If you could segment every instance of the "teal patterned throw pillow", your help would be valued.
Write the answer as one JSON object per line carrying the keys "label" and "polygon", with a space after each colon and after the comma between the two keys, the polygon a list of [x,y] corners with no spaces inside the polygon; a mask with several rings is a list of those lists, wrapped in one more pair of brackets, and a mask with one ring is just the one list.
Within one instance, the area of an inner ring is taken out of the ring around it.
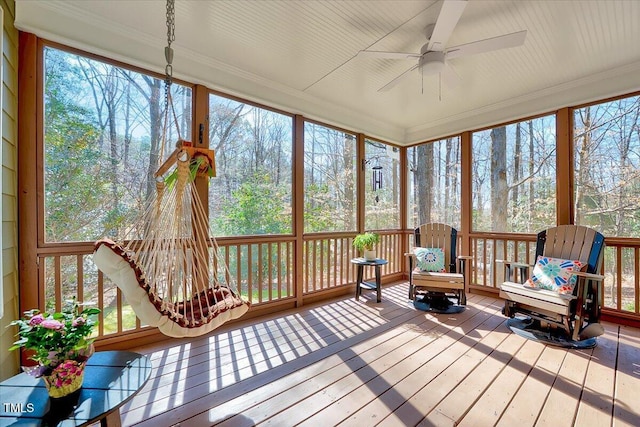
{"label": "teal patterned throw pillow", "polygon": [[525,282],[523,286],[555,291],[560,294],[571,294],[576,284],[577,278],[572,272],[579,271],[587,265],[577,260],[567,260],[554,258],[543,256],[539,256],[533,270],[532,277]]}
{"label": "teal patterned throw pillow", "polygon": [[417,247],[413,249],[413,251],[417,259],[417,266],[421,271],[430,272],[446,272],[445,265],[444,252],[442,248],[425,248]]}

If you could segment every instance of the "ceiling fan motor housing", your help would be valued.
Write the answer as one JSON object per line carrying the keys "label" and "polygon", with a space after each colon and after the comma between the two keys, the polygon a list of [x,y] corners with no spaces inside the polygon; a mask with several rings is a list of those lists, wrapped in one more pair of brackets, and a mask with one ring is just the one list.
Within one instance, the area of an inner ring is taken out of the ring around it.
{"label": "ceiling fan motor housing", "polygon": [[445,52],[441,51],[430,51],[425,53],[420,57],[419,62],[419,66],[423,73],[424,74],[436,74],[442,71],[444,64],[445,56]]}

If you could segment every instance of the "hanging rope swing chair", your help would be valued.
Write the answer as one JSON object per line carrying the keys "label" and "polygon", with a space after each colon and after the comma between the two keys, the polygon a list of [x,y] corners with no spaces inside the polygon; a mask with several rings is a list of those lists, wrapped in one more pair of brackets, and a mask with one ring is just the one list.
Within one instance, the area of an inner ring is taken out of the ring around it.
{"label": "hanging rope swing chair", "polygon": [[[145,211],[127,234],[132,238],[120,242],[104,239],[96,241],[93,260],[97,267],[118,286],[140,320],[146,325],[158,327],[161,332],[172,337],[191,337],[206,334],[225,322],[242,316],[249,308],[249,302],[241,298],[235,289],[226,262],[220,258],[217,243],[210,234],[208,215],[202,204],[196,184],[197,176],[211,176],[215,174],[214,150],[193,147],[190,142],[179,140],[177,147],[156,172],[156,194],[149,202]],[[170,96],[173,29],[173,0],[167,0],[168,47],[164,50],[167,61],[165,85],[165,123],[163,135],[167,135],[167,123]],[[139,240],[132,236],[143,236]]]}

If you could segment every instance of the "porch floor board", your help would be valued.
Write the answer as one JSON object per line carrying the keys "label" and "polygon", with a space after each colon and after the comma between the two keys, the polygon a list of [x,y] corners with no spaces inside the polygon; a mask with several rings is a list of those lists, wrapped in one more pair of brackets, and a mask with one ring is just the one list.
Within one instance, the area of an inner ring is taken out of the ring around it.
{"label": "porch floor board", "polygon": [[210,336],[165,342],[134,349],[151,357],[154,370],[145,388],[122,409],[122,424],[145,426],[295,426],[416,426],[565,426],[640,425],[640,405],[636,404],[640,381],[640,329],[608,323],[594,350],[566,350],[527,340],[510,332],[500,311],[503,303],[497,298],[469,294],[467,310],[455,315],[435,315],[416,310],[407,298],[408,282],[383,287],[382,303],[375,303],[375,292],[365,292],[357,302],[353,295],[260,318],[222,326]]}

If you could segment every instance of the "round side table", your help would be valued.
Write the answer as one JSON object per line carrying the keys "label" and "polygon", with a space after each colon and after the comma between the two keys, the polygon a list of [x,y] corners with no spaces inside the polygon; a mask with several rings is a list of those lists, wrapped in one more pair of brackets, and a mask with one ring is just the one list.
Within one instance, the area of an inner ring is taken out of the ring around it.
{"label": "round side table", "polygon": [[[381,266],[387,264],[388,260],[377,258],[373,260],[367,260],[361,257],[351,259],[351,263],[357,266],[357,270],[356,293],[355,297],[358,301],[361,294],[362,289],[376,290],[377,294],[377,302],[381,303]],[[363,281],[363,271],[365,266],[375,267],[375,283]]]}

